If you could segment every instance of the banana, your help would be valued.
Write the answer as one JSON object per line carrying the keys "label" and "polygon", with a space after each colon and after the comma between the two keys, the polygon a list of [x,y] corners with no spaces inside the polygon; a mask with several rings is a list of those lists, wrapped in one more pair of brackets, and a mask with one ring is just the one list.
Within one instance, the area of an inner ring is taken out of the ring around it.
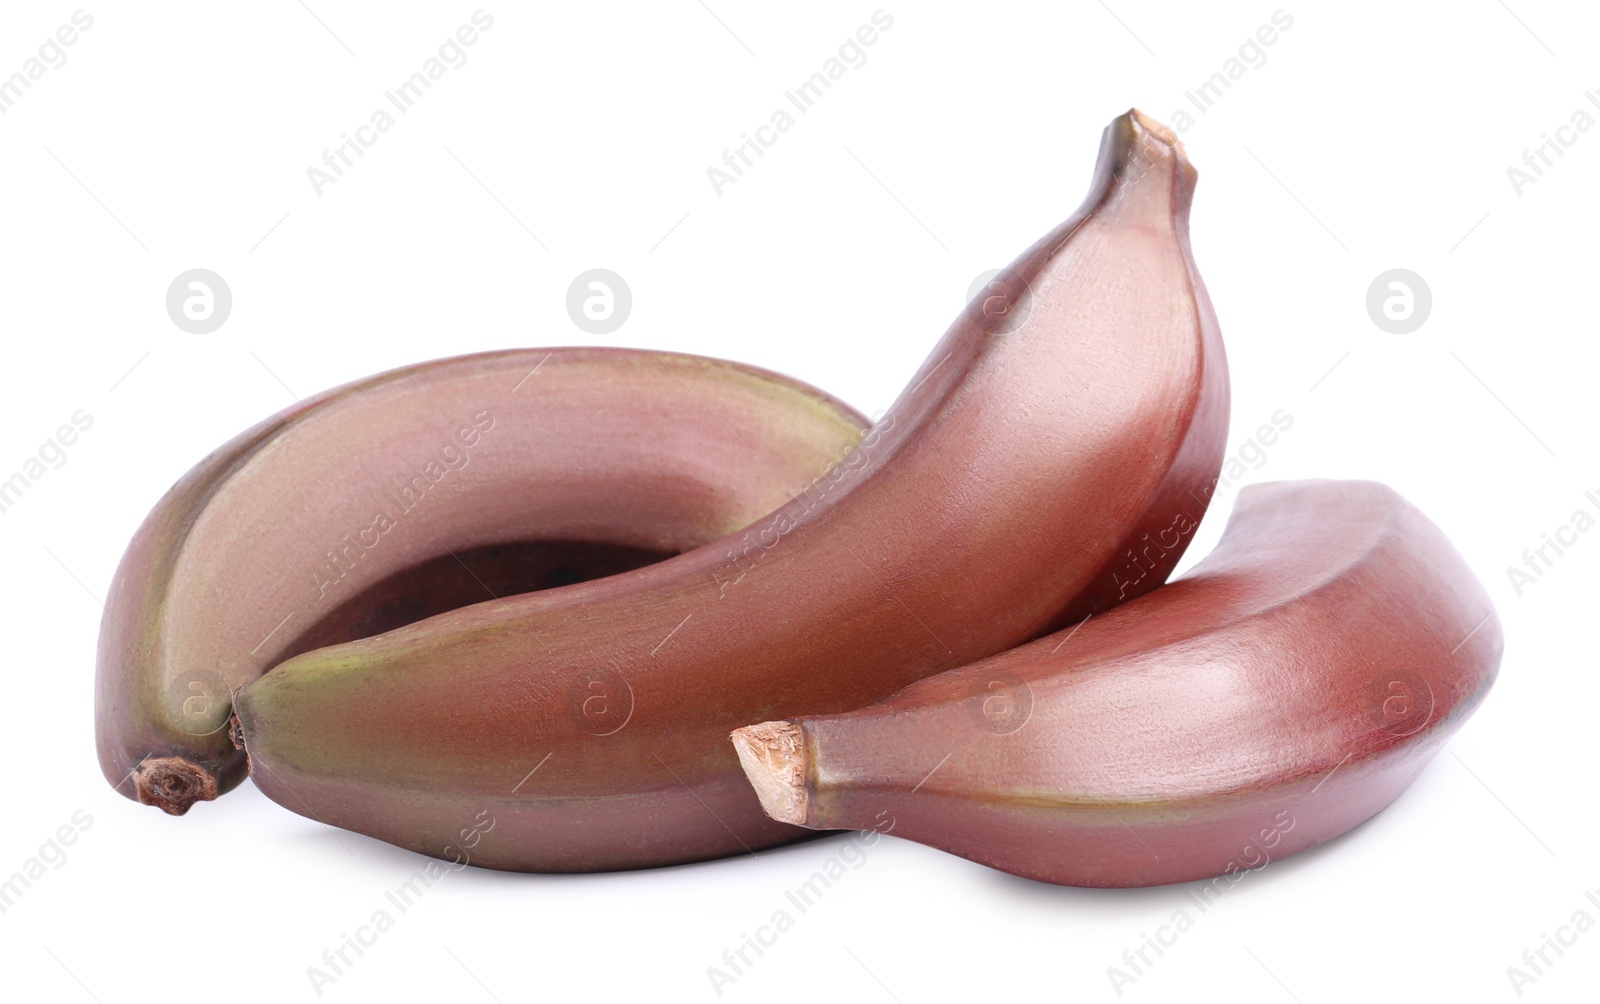
{"label": "banana", "polygon": [[764,371],[716,360],[646,351],[559,348],[475,354],[407,367],[328,391],[259,424],[218,449],[183,477],[156,505],[132,540],[112,583],[101,628],[96,688],[98,748],[104,775],[123,793],[176,814],[230,789],[245,776],[243,757],[226,735],[233,691],[295,653],[383,631],[470,602],[629,570],[719,538],[776,508],[854,446],[869,423],[821,391]]}
{"label": "banana", "polygon": [[1143,886],[1208,878],[1231,885],[1244,872],[1330,839],[1375,815],[1398,797],[1481,702],[1495,679],[1503,647],[1499,621],[1483,588],[1438,528],[1391,489],[1369,482],[1286,482],[1244,488],[1220,545],[1181,580],[1075,628],[908,687],[886,701],[845,714],[795,717],[736,730],[733,741],[764,808],[778,820],[814,828],[893,827],[893,833],[1020,876],[1070,886]]}
{"label": "banana", "polygon": [[746,721],[859,707],[926,675],[976,660],[1156,587],[1172,569],[1202,515],[1221,462],[1229,399],[1222,340],[1191,258],[1186,224],[1195,175],[1171,132],[1133,111],[1108,126],[1090,194],[1077,213],[1023,254],[960,315],[901,396],[848,459],[793,500],[745,531],[642,569],[552,592],[465,607],[372,638],[304,653],[277,666],[236,695],[239,729],[258,788],[290,810],[437,857],[448,857],[473,820],[495,820],[471,853],[471,863],[511,870],[570,871],[651,866],[741,853],[803,835],[804,830],[768,819],[746,781],[726,734]]}

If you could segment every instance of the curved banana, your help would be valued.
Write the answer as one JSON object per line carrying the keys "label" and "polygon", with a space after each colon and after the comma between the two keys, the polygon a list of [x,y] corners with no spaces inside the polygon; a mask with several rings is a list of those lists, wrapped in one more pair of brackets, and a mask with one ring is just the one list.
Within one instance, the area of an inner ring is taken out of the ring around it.
{"label": "curved banana", "polygon": [[813,828],[879,827],[892,818],[894,833],[1024,877],[1078,886],[1144,886],[1217,876],[1218,890],[1272,861],[1333,838],[1373,816],[1398,797],[1481,702],[1495,679],[1503,646],[1499,622],[1484,589],[1438,528],[1388,487],[1368,482],[1289,482],[1246,487],[1219,546],[1182,579],[1080,626],[906,688],[883,702],[842,715],[798,717],[737,730],[732,736],[754,788],[775,818]]}
{"label": "curved banana", "polygon": [[779,507],[859,441],[867,420],[821,391],[765,371],[711,359],[646,351],[558,348],[485,353],[406,367],[328,391],[259,424],[207,456],[161,499],[136,533],[113,580],[102,623],[97,670],[97,737],[103,772],[119,791],[176,815],[235,786],[245,775],[244,758],[227,736],[231,692],[298,652],[375,633],[464,604],[628,570],[716,539]]}
{"label": "curved banana", "polygon": [[440,857],[481,812],[497,821],[472,851],[472,863],[517,870],[593,870],[656,865],[740,853],[803,833],[765,817],[725,737],[742,722],[860,707],[927,675],[984,657],[1153,588],[1171,571],[1202,514],[1220,466],[1229,400],[1222,342],[1190,255],[1186,222],[1195,175],[1170,131],[1133,112],[1108,126],[1091,192],[1077,213],[1026,252],[961,315],[884,419],[829,476],[745,531],[646,568],[556,591],[466,607],[372,638],[305,653],[279,665],[237,695],[237,714],[257,787],[290,810]]}

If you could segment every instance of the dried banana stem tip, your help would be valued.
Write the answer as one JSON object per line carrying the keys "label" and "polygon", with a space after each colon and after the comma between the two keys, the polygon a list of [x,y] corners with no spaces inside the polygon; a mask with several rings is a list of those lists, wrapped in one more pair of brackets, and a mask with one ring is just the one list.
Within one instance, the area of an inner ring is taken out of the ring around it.
{"label": "dried banana stem tip", "polygon": [[155,806],[172,815],[184,815],[195,802],[215,799],[218,794],[217,779],[212,773],[185,759],[178,757],[155,757],[144,759],[131,775],[136,788],[138,800],[143,804]]}
{"label": "dried banana stem tip", "polygon": [[1175,131],[1163,123],[1136,109],[1130,109],[1128,114],[1140,127],[1156,136],[1162,142],[1178,151],[1183,153],[1183,148]]}
{"label": "dried banana stem tip", "polygon": [[800,727],[792,722],[772,721],[741,728],[731,733],[741,764],[767,815],[780,822],[803,825],[806,817],[805,764]]}

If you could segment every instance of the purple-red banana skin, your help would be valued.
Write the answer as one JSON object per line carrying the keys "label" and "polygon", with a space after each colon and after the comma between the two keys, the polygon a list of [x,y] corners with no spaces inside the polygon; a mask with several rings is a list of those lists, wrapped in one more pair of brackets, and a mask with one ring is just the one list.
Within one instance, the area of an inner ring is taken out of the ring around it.
{"label": "purple-red banana skin", "polygon": [[1222,458],[1229,399],[1222,341],[1190,255],[1186,222],[1195,175],[1170,131],[1132,112],[1107,128],[1090,196],[1076,214],[1022,255],[958,319],[881,422],[831,476],[744,532],[640,570],[547,593],[460,609],[374,638],[302,654],[243,689],[235,703],[257,786],[291,810],[434,856],[447,856],[481,813],[496,825],[471,851],[472,864],[527,871],[599,870],[660,865],[745,853],[804,833],[767,818],[745,780],[726,734],[748,721],[857,708],[915,680],[1003,650],[1153,588],[1168,575],[1202,516]]}
{"label": "purple-red banana skin", "polygon": [[134,536],[111,584],[101,629],[96,684],[96,732],[103,774],[120,792],[176,814],[230,789],[245,776],[244,757],[227,735],[231,692],[298,651],[373,634],[468,602],[632,569],[719,538],[777,507],[858,442],[867,420],[813,387],[754,368],[712,359],[638,350],[554,348],[503,351],[438,360],[391,371],[319,394],[255,426],[207,456],[158,502]]}
{"label": "purple-red banana skin", "polygon": [[[1497,673],[1503,646],[1499,621],[1484,589],[1438,528],[1391,489],[1371,482],[1309,481],[1245,487],[1220,545],[1182,579],[1067,631],[909,687],[883,702],[845,714],[792,719],[734,733],[754,782],[788,781],[767,787],[767,804],[779,815],[823,829],[893,825],[893,833],[1032,879],[1077,886],[1142,886],[1216,877],[1222,888],[1242,873],[1335,837],[1377,814],[1400,794],[1483,700]],[[787,748],[766,759],[762,735],[783,737]]]}

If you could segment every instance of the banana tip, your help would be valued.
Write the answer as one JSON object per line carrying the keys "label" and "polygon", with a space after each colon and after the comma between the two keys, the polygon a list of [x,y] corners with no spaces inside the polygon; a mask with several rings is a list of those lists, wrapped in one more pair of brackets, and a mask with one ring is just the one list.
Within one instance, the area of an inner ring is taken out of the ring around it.
{"label": "banana tip", "polygon": [[1131,108],[1108,127],[1102,142],[1102,169],[1131,183],[1160,164],[1183,180],[1181,202],[1186,209],[1189,190],[1193,187],[1195,171],[1175,130],[1135,108]]}
{"label": "banana tip", "polygon": [[142,761],[132,774],[138,799],[143,804],[155,806],[172,815],[184,815],[195,802],[215,799],[218,794],[218,779],[209,771],[181,757],[151,757]]}
{"label": "banana tip", "polygon": [[771,721],[741,728],[730,734],[740,762],[767,815],[780,822],[804,826],[806,817],[805,762],[801,730],[797,724],[786,721]]}
{"label": "banana tip", "polygon": [[1181,154],[1184,150],[1175,130],[1136,108],[1130,108],[1126,115],[1141,128],[1149,133]]}

